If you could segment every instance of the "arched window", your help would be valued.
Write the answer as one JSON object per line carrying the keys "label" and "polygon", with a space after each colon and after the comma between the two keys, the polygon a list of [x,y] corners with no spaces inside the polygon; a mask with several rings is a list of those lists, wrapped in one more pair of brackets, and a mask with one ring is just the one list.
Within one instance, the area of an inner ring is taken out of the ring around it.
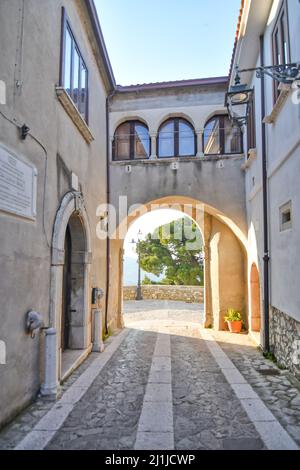
{"label": "arched window", "polygon": [[139,121],[127,121],[119,126],[115,131],[113,143],[113,160],[147,159],[150,155],[150,138],[148,129],[146,125]]}
{"label": "arched window", "polygon": [[242,153],[242,133],[239,126],[233,126],[227,115],[219,115],[211,118],[205,125],[203,136],[203,142],[204,154],[209,155]]}
{"label": "arched window", "polygon": [[187,121],[181,118],[173,118],[163,123],[160,128],[158,134],[158,157],[165,157],[194,156],[196,153],[196,136],[192,125]]}

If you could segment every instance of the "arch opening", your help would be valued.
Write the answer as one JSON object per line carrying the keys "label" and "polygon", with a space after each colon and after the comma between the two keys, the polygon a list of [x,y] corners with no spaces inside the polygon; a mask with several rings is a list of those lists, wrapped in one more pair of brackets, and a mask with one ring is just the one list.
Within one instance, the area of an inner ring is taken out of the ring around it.
{"label": "arch opening", "polygon": [[146,159],[150,157],[151,151],[151,141],[148,126],[140,120],[129,120],[120,124],[115,131],[112,146],[112,158],[116,161],[123,161],[135,159]]}
{"label": "arch opening", "polygon": [[261,326],[261,307],[260,284],[260,280],[259,273],[257,267],[254,262],[251,267],[250,279],[251,311],[251,319],[250,324],[252,332],[260,332]]}
{"label": "arch opening", "polygon": [[202,229],[197,221],[191,215],[174,208],[158,208],[136,218],[129,228],[121,249],[122,257],[121,261],[122,267],[121,291],[122,295],[121,315],[124,319],[125,326],[134,319],[149,320],[162,319],[166,318],[202,324],[204,320],[204,292],[205,288],[204,275],[204,253]]}
{"label": "arch opening", "polygon": [[197,152],[196,134],[194,128],[190,122],[183,118],[175,117],[168,119],[161,124],[158,131],[157,148],[157,154],[159,158],[183,157],[188,156],[195,156]]}
{"label": "arch opening", "polygon": [[69,219],[65,234],[64,249],[64,256],[62,296],[61,333],[60,338],[62,353],[67,350],[78,349],[84,349],[84,339],[78,335],[77,326],[85,324],[84,313],[85,315],[85,285],[86,281],[85,276],[85,259],[86,245],[84,228],[79,215],[75,211]]}
{"label": "arch opening", "polygon": [[203,151],[205,155],[215,155],[238,154],[243,153],[243,136],[240,127],[232,124],[229,118],[226,114],[215,114],[205,123],[203,134]]}
{"label": "arch opening", "polygon": [[108,324],[113,328],[123,326],[122,308],[123,276],[123,242],[128,230],[137,219],[143,214],[163,208],[174,208],[189,216],[197,222],[201,231],[203,239],[204,288],[204,315],[203,326],[210,327],[221,330],[227,329],[224,320],[228,307],[241,311],[245,324],[248,325],[248,295],[245,266],[247,265],[247,241],[242,231],[237,227],[233,221],[217,210],[194,199],[176,196],[169,196],[141,205],[133,206],[134,210],[130,208],[126,217],[121,218],[118,226],[111,239],[111,275],[118,288],[110,284],[108,315]]}

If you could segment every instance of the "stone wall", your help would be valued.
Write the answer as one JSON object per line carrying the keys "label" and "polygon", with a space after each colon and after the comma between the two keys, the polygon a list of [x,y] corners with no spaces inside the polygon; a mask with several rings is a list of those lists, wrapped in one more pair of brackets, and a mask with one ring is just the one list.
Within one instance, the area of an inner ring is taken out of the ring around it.
{"label": "stone wall", "polygon": [[285,314],[272,306],[270,314],[270,342],[271,350],[276,358],[278,363],[290,370],[299,380],[300,378],[300,323],[291,317]]}
{"label": "stone wall", "polygon": [[[142,291],[143,299],[148,300],[164,300],[183,301],[193,303],[204,303],[204,288],[197,286],[154,285],[142,285]],[[136,290],[136,286],[125,286],[123,289],[123,300],[135,300]]]}

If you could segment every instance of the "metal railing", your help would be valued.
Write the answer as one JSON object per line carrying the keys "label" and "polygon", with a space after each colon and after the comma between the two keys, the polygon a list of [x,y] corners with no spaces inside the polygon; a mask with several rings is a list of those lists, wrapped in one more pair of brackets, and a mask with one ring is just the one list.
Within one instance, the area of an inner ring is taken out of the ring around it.
{"label": "metal railing", "polygon": [[241,129],[239,127],[227,128],[219,128],[211,130],[204,130],[203,135],[203,151],[205,155],[239,154],[243,152],[242,133]]}
{"label": "metal railing", "polygon": [[[179,142],[179,147],[183,156],[192,155],[196,155],[197,151],[202,152],[206,155],[218,155],[239,154],[243,152],[243,145],[242,132],[239,127],[226,128],[203,129],[201,132],[202,136],[200,150],[199,147],[199,141],[196,135],[188,131],[161,131],[157,136],[157,148],[158,154],[163,145],[168,145],[172,146],[176,137]],[[132,158],[150,158],[151,142],[150,135],[143,137],[136,134],[124,134],[120,135],[115,135],[113,139],[114,156],[117,161],[119,152],[121,159],[125,159],[125,154],[130,159],[130,147],[134,141],[134,149],[138,156]],[[152,149],[155,154],[157,149]]]}

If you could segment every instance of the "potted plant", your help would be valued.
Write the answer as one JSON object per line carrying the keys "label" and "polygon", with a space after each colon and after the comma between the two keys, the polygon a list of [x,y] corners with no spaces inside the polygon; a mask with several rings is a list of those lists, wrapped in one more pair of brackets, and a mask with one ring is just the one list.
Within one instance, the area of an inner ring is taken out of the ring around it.
{"label": "potted plant", "polygon": [[224,319],[227,323],[230,331],[232,333],[240,333],[242,328],[242,318],[241,313],[231,308],[229,308],[227,312],[227,316],[224,317]]}

